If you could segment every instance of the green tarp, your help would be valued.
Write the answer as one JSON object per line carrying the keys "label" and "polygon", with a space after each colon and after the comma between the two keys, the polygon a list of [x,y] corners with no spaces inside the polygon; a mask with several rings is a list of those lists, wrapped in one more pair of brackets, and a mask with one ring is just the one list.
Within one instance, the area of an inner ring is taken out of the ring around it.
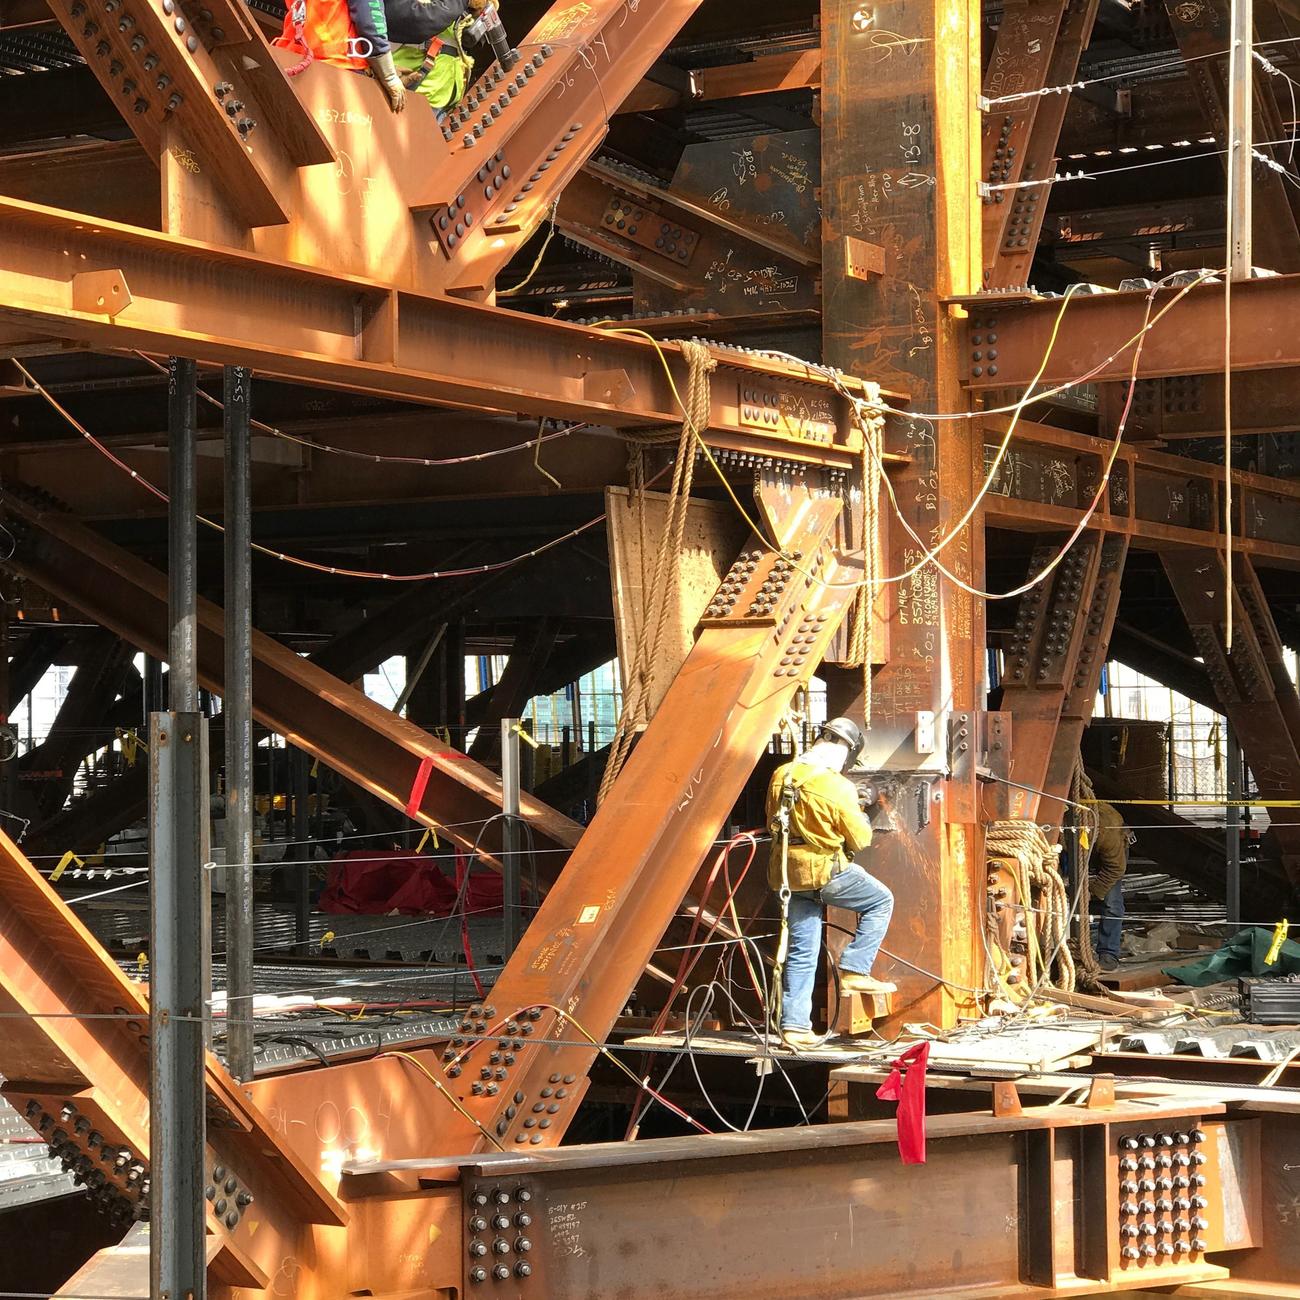
{"label": "green tarp", "polygon": [[1243,976],[1260,976],[1300,974],[1300,943],[1290,940],[1283,941],[1277,960],[1270,965],[1264,961],[1273,943],[1274,929],[1260,926],[1241,930],[1226,941],[1222,947],[1208,956],[1186,965],[1163,968],[1162,973],[1181,984],[1193,987],[1202,987]]}

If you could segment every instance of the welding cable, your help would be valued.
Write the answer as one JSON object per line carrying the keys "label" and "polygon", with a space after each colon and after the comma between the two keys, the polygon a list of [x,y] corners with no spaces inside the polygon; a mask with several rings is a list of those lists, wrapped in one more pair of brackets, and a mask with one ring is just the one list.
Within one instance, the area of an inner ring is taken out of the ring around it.
{"label": "welding cable", "polygon": [[489,1131],[417,1057],[410,1052],[394,1049],[387,1049],[376,1054],[376,1058],[393,1057],[409,1063],[419,1070],[451,1104],[456,1111],[478,1129],[481,1134],[503,1153],[506,1149],[493,1133]]}
{"label": "welding cable", "polygon": [[[407,583],[483,574],[509,568],[525,560],[534,558],[580,535],[605,522],[606,516],[602,514],[560,536],[507,560],[463,568],[404,574],[359,570],[323,564],[285,553],[255,542],[249,543],[252,550],[293,566],[333,576],[366,580]],[[132,468],[85,428],[31,373],[20,361],[15,359],[14,364],[32,386],[90,445],[159,500],[169,504],[169,496]],[[223,526],[202,515],[195,515],[198,522],[219,533],[226,532]]]}
{"label": "welding cable", "polygon": [[[975,598],[986,600],[1003,600],[1019,597],[1043,582],[1064,560],[1087,527],[1104,500],[1118,455],[1136,392],[1136,378],[1145,341],[1144,332],[1134,350],[1127,394],[1100,480],[1093,497],[1066,541],[1037,573],[1010,591],[996,593],[975,587],[954,573],[937,559],[938,552],[946,542],[942,542],[902,575],[909,578],[924,562],[933,561],[941,573],[958,588]],[[893,484],[882,465],[882,479],[895,514],[909,536],[924,549],[925,543],[902,512]],[[1154,287],[1147,295],[1146,318],[1150,318],[1155,292]],[[999,452],[998,461],[1005,452],[1014,423],[1013,419]],[[977,506],[990,486],[987,478],[973,504]],[[965,524],[962,520],[949,535],[949,539]],[[893,580],[886,578],[877,580],[882,584]]]}
{"label": "welding cable", "polygon": [[707,1018],[716,996],[714,984],[705,984],[693,989],[688,996],[684,1024],[685,1043],[691,1067],[699,1093],[714,1116],[731,1132],[746,1132],[750,1129],[762,1099],[768,1074],[760,1070],[755,1095],[748,1114],[743,1126],[739,1127],[733,1124],[717,1109],[702,1079],[692,1045],[692,1019],[691,1008],[696,995],[702,992],[705,994],[700,1012],[700,1022]]}
{"label": "welding cable", "polygon": [[[673,1004],[701,958],[729,907],[738,932],[741,928],[734,904],[734,898],[756,856],[757,842],[754,832],[743,832],[730,840],[719,852],[707,879],[699,905],[695,910],[692,923],[673,984],[665,998],[663,1006],[650,1028],[650,1036],[660,1036],[666,1026]],[[720,875],[724,876],[729,892],[721,910],[713,918],[702,940],[697,944],[696,938],[701,922],[705,917],[714,886]],[[746,841],[750,844],[750,852],[739,877],[733,886],[726,867],[732,848],[737,844]],[[641,1087],[634,1101],[625,1140],[631,1140],[645,1111],[637,1112],[643,1092],[650,1082],[648,1063],[643,1061]],[[754,975],[756,993],[764,1000]],[[740,936],[743,951],[743,932]]]}
{"label": "welding cable", "polygon": [[[255,418],[250,418],[251,427],[268,435],[317,451],[377,463],[386,463],[426,467],[446,467],[480,462],[501,456],[534,449],[540,445],[590,429],[590,423],[583,422],[510,446],[482,452],[452,457],[434,458],[373,453],[319,442],[290,433]],[[199,387],[197,395],[214,408],[224,411],[226,406],[221,399]],[[167,367],[139,349],[133,351],[136,356],[163,374],[168,374]]]}

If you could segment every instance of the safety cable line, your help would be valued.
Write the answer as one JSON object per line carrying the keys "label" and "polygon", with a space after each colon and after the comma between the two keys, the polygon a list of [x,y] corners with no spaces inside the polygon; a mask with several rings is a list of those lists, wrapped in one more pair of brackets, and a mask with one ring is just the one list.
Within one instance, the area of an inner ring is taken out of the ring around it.
{"label": "safety cable line", "polygon": [[[502,570],[538,556],[604,523],[606,518],[603,513],[564,534],[507,560],[462,568],[410,574],[395,574],[327,565],[288,554],[255,542],[251,543],[251,549],[290,565],[333,576],[367,580],[405,583],[422,582],[454,577],[473,576]],[[13,363],[38,393],[97,451],[163,503],[170,504],[169,495],[132,468],[85,428],[31,373],[19,359]],[[224,525],[198,514],[196,520],[214,531],[224,534]]]}
{"label": "safety cable line", "polygon": [[[1231,47],[1191,56],[1178,56],[1165,63],[1075,81],[991,98],[980,96],[978,105],[982,111],[988,111],[1006,104],[1071,92],[1095,85],[1126,79],[1140,80],[1159,72],[1179,69],[1190,64],[1211,59],[1217,59],[1231,54]],[[1281,37],[1257,41],[1258,46],[1269,48],[1300,43],[1300,37]]]}
{"label": "safety cable line", "polygon": [[[250,426],[268,435],[317,451],[376,463],[409,465],[425,467],[446,467],[479,462],[514,453],[533,450],[539,443],[543,444],[591,429],[590,423],[583,422],[510,446],[460,456],[435,458],[375,453],[323,443],[290,433],[256,418],[250,418]],[[225,411],[225,402],[201,388],[197,388],[198,397],[217,409]],[[136,356],[163,374],[167,374],[167,368],[145,352],[134,350]]]}

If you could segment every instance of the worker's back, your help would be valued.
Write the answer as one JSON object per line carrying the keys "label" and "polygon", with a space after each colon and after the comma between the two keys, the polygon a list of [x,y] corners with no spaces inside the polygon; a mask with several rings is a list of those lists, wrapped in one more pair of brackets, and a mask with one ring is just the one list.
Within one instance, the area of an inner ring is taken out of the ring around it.
{"label": "worker's back", "polygon": [[[823,887],[840,864],[871,842],[871,826],[859,807],[855,787],[845,776],[820,764],[813,764],[797,759],[777,769],[768,788],[767,809],[769,825],[777,818],[785,790],[791,794],[788,857],[783,870],[791,890],[813,890]],[[781,889],[783,872],[781,836],[774,835],[772,855],[769,867],[769,885],[774,889]]]}

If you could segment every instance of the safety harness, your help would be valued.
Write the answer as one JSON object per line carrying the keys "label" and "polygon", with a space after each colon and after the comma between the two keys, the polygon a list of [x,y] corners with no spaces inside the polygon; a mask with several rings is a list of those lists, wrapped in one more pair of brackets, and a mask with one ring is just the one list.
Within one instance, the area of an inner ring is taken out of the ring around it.
{"label": "safety harness", "polygon": [[783,998],[783,976],[789,948],[789,912],[792,893],[789,882],[789,856],[791,815],[799,793],[788,771],[782,785],[776,811],[770,828],[779,846],[781,870],[781,883],[778,893],[780,904],[780,925],[778,945],[773,967],[772,988],[769,1004],[769,1030],[779,1032]]}

